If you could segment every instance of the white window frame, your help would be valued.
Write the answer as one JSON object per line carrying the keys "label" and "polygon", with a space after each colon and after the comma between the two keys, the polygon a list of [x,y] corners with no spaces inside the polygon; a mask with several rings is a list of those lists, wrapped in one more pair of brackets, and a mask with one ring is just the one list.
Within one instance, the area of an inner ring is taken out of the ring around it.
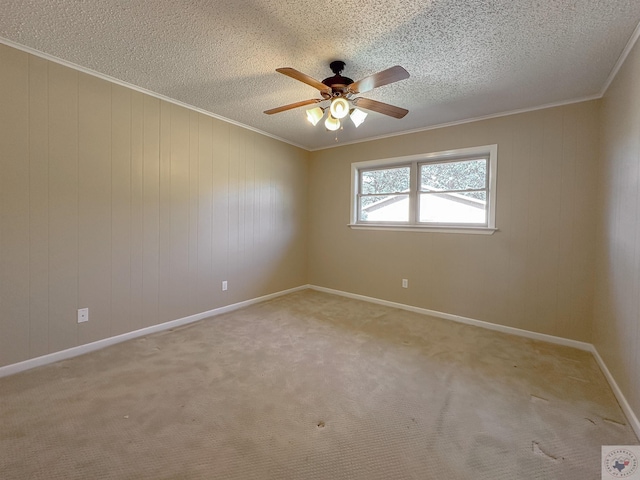
{"label": "white window frame", "polygon": [[[351,163],[351,193],[350,222],[348,226],[353,229],[456,233],[483,234],[493,234],[497,229],[495,219],[496,205],[497,159],[497,144],[398,157]],[[419,166],[424,163],[444,161],[450,161],[470,159],[475,156],[488,157],[488,187],[487,226],[472,226],[461,224],[436,224],[418,223],[415,211],[418,207],[419,188]],[[411,166],[411,186],[409,194],[410,207],[409,222],[384,222],[376,223],[359,221],[359,193],[360,171],[365,170],[401,166]]]}

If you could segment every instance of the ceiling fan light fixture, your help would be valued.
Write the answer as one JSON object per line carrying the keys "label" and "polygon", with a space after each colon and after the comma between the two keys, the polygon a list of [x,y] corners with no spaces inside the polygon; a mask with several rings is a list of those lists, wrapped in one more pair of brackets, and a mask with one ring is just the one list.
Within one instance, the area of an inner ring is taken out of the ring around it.
{"label": "ceiling fan light fixture", "polygon": [[347,116],[349,112],[349,103],[344,97],[339,97],[334,99],[331,103],[330,108],[330,112],[333,117],[337,119],[341,119]]}
{"label": "ceiling fan light fixture", "polygon": [[339,119],[335,118],[330,114],[325,121],[325,126],[327,130],[331,131],[335,131],[339,129],[340,127],[340,123]]}
{"label": "ceiling fan light fixture", "polygon": [[[355,127],[359,127],[368,115],[367,111],[372,111],[398,119],[403,118],[409,111],[405,109],[367,98],[359,97],[353,99],[351,95],[357,95],[408,78],[410,74],[402,67],[397,65],[364,78],[356,82],[349,78],[340,75],[346,63],[338,60],[331,63],[330,67],[335,76],[326,78],[321,82],[299,71],[289,67],[277,68],[277,72],[317,89],[322,97],[300,101],[263,111],[268,115],[279,113],[305,106],[309,106],[306,112],[306,118],[314,127],[324,118],[324,124],[327,130],[333,132],[343,128],[340,120],[344,120],[348,115]],[[324,107],[313,106],[327,102]],[[364,111],[355,106],[361,107]]]}
{"label": "ceiling fan light fixture", "polygon": [[314,126],[323,118],[324,114],[324,109],[320,107],[314,107],[316,108],[308,109],[306,112],[307,116],[307,120]]}
{"label": "ceiling fan light fixture", "polygon": [[368,114],[365,112],[356,108],[355,108],[351,111],[350,118],[352,121],[356,128],[363,123]]}

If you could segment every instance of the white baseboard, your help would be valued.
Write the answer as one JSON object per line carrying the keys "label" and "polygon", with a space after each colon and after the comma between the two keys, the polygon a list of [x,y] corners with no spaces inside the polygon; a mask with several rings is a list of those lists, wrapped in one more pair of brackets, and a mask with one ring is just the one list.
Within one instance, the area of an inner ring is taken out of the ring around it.
{"label": "white baseboard", "polygon": [[192,315],[108,338],[60,351],[5,366],[0,367],[0,378],[38,367],[74,357],[107,347],[122,342],[154,333],[174,328],[232,311],[257,303],[268,300],[297,291],[307,289],[308,284],[259,297]]}
{"label": "white baseboard", "polygon": [[454,321],[487,329],[515,335],[528,338],[571,347],[591,352],[593,347],[590,343],[582,342],[570,339],[530,331],[483,321],[461,316],[427,309],[351,293],[313,285],[308,287],[315,290],[387,306]]}
{"label": "white baseboard", "polygon": [[602,358],[593,344],[525,330],[491,323],[470,318],[407,305],[366,296],[313,285],[309,285],[310,289],[374,303],[410,311],[475,326],[492,330],[556,344],[571,347],[590,352],[594,357],[606,378],[620,406],[635,434],[640,438],[640,423],[638,419]]}
{"label": "white baseboard", "polygon": [[614,394],[622,410],[638,438],[640,438],[640,422],[634,412],[605,363],[594,345],[592,345],[591,352],[595,358],[600,368],[611,387]]}

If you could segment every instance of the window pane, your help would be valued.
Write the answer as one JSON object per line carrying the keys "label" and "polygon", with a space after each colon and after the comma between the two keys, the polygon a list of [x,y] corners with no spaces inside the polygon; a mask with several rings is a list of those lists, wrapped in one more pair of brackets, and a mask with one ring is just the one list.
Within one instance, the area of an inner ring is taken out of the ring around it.
{"label": "window pane", "polygon": [[360,221],[379,222],[407,222],[409,219],[409,195],[374,195],[372,196],[360,197]]}
{"label": "window pane", "polygon": [[402,167],[364,171],[361,172],[361,182],[362,194],[376,194],[400,192],[405,192],[409,190],[410,180],[410,166]]}
{"label": "window pane", "polygon": [[420,208],[419,221],[430,223],[448,223],[471,224],[486,224],[487,220],[486,205],[486,192],[463,192],[458,193],[446,193],[420,194]]}
{"label": "window pane", "polygon": [[454,162],[425,164],[421,165],[421,190],[426,191],[458,190],[473,189],[483,189],[486,187],[487,169],[487,163],[486,159],[473,160]]}

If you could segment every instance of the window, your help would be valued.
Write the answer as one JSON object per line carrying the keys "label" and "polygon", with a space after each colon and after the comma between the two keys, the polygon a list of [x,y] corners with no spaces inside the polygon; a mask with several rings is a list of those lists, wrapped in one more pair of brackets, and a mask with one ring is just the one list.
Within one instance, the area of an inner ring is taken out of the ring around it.
{"label": "window", "polygon": [[495,229],[495,188],[497,157],[497,145],[486,146],[389,159],[352,163],[352,199],[351,228],[364,228],[414,230],[463,231],[474,233],[493,233]]}
{"label": "window", "polygon": [[408,222],[410,217],[409,212],[410,172],[410,166],[399,166],[401,167],[364,170],[360,171],[360,200],[359,204],[360,220],[364,221],[387,222]]}

